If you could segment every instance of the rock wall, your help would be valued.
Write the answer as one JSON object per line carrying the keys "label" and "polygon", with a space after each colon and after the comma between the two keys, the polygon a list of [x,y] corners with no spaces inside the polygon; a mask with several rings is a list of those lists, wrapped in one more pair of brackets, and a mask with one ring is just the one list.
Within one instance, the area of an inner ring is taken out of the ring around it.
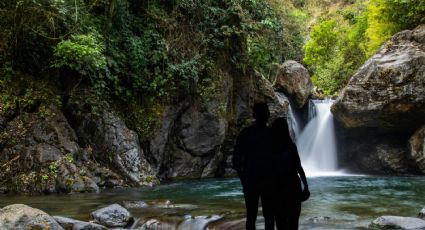
{"label": "rock wall", "polygon": [[[23,193],[82,192],[96,192],[105,187],[150,185],[158,184],[159,179],[198,178],[232,175],[231,157],[235,140],[240,130],[252,122],[251,107],[255,102],[266,101],[270,107],[272,118],[286,116],[288,103],[277,96],[270,82],[253,72],[237,78],[226,72],[213,99],[204,102],[200,100],[184,101],[167,106],[162,115],[159,128],[154,131],[154,137],[141,145],[139,136],[109,106],[94,106],[88,103],[85,94],[64,96],[62,103],[44,99],[27,108],[17,104],[14,109],[2,110],[5,106],[0,102],[0,180],[0,192],[14,191]],[[53,88],[45,98],[56,98]]]}
{"label": "rock wall", "polygon": [[106,110],[101,111],[98,115],[84,109],[82,101],[70,101],[67,105],[65,110],[71,125],[76,131],[81,145],[90,147],[94,158],[99,161],[111,166],[121,174],[128,182],[140,185],[151,185],[155,183],[155,174],[150,165],[146,160],[144,153],[139,143],[139,139],[137,133],[127,127],[122,120],[111,112]]}
{"label": "rock wall", "polygon": [[352,162],[359,170],[368,172],[417,173],[422,164],[417,152],[417,140],[412,137],[409,151],[408,140],[425,122],[425,25],[422,25],[413,30],[408,30],[397,33],[372,56],[357,72],[350,80],[332,107],[332,111],[336,119],[341,123],[340,135],[340,151],[347,154],[346,158],[347,162]]}
{"label": "rock wall", "polygon": [[240,129],[252,121],[251,108],[255,102],[264,101],[268,102],[272,115],[272,119],[281,116],[286,116],[288,103],[278,99],[270,83],[260,75],[254,73],[248,77],[233,78],[228,75],[222,83],[221,90],[214,100],[210,101],[205,105],[200,105],[196,103],[184,103],[168,106],[162,117],[161,126],[155,133],[155,137],[150,141],[149,156],[153,166],[160,177],[165,179],[174,178],[197,178],[232,175],[231,165],[230,165],[234,142]]}

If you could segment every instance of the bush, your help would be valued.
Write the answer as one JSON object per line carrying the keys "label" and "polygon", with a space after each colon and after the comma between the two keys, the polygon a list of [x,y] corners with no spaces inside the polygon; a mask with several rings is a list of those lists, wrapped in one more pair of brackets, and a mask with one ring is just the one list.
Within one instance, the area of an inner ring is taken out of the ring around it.
{"label": "bush", "polygon": [[102,39],[101,35],[94,33],[83,35],[72,35],[69,40],[64,40],[58,43],[54,49],[54,54],[55,60],[53,66],[57,68],[65,67],[78,72],[82,75],[96,75],[97,72],[103,72],[106,67],[106,58],[103,53],[105,48]]}

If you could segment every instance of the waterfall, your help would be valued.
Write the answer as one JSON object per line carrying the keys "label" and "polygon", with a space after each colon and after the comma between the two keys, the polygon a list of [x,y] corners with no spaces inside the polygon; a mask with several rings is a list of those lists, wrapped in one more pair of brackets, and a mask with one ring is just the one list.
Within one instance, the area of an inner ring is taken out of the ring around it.
{"label": "waterfall", "polygon": [[308,175],[328,175],[337,174],[337,156],[333,117],[330,111],[330,108],[333,102],[332,100],[309,100],[308,124],[300,131],[300,123],[297,115],[290,106],[288,113],[288,123],[290,127],[290,131],[293,136],[299,152],[303,167]]}

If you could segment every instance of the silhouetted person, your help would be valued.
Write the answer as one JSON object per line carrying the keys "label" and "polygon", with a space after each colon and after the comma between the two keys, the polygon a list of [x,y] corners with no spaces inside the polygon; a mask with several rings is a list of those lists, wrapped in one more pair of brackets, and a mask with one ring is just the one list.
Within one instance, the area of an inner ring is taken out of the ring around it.
{"label": "silhouetted person", "polygon": [[267,206],[270,202],[264,202],[263,198],[268,197],[267,193],[265,183],[270,182],[270,157],[272,153],[272,133],[271,128],[267,127],[267,123],[270,113],[266,103],[256,103],[253,107],[253,116],[256,120],[254,124],[242,130],[238,136],[232,161],[234,168],[237,172],[242,184],[245,201],[247,217],[246,224],[246,229],[250,230],[255,228],[258,209],[259,198],[261,198],[263,206],[263,215],[265,219],[265,223],[266,229],[273,229],[273,206]]}
{"label": "silhouetted person", "polygon": [[[273,169],[274,179],[273,198],[274,212],[277,229],[282,230],[294,230],[298,229],[298,225],[301,208],[301,202],[307,200],[310,195],[308,188],[307,180],[303,169],[301,163],[297,148],[290,136],[286,119],[282,118],[277,118],[272,124],[273,148]],[[303,184],[304,189],[301,188],[300,177]]]}

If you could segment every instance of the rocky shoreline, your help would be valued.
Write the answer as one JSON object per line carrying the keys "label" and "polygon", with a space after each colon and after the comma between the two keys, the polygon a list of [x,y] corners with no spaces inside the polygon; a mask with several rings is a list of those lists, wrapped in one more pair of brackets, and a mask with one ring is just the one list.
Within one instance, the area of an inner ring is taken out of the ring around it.
{"label": "rocky shoreline", "polygon": [[[142,201],[123,202],[123,206],[115,203],[91,212],[88,222],[61,216],[51,216],[43,211],[23,204],[15,204],[9,205],[0,209],[0,229],[18,229],[83,230],[131,229],[146,230],[179,230],[190,229],[194,230],[213,229],[244,229],[244,219],[230,219],[220,215],[198,216],[185,215],[183,216],[175,216],[172,221],[160,217],[156,218],[153,217],[143,221],[134,218],[126,208],[133,210],[146,208],[150,205],[154,205],[159,208],[163,208],[168,209],[177,207],[180,205],[174,205],[168,200],[152,204],[148,204]],[[372,221],[368,224],[367,229],[384,230],[394,229],[417,230],[425,229],[425,208],[419,212],[418,217],[388,216],[381,216]],[[307,221],[322,228],[335,221],[333,218],[325,216],[317,216],[306,219]]]}

